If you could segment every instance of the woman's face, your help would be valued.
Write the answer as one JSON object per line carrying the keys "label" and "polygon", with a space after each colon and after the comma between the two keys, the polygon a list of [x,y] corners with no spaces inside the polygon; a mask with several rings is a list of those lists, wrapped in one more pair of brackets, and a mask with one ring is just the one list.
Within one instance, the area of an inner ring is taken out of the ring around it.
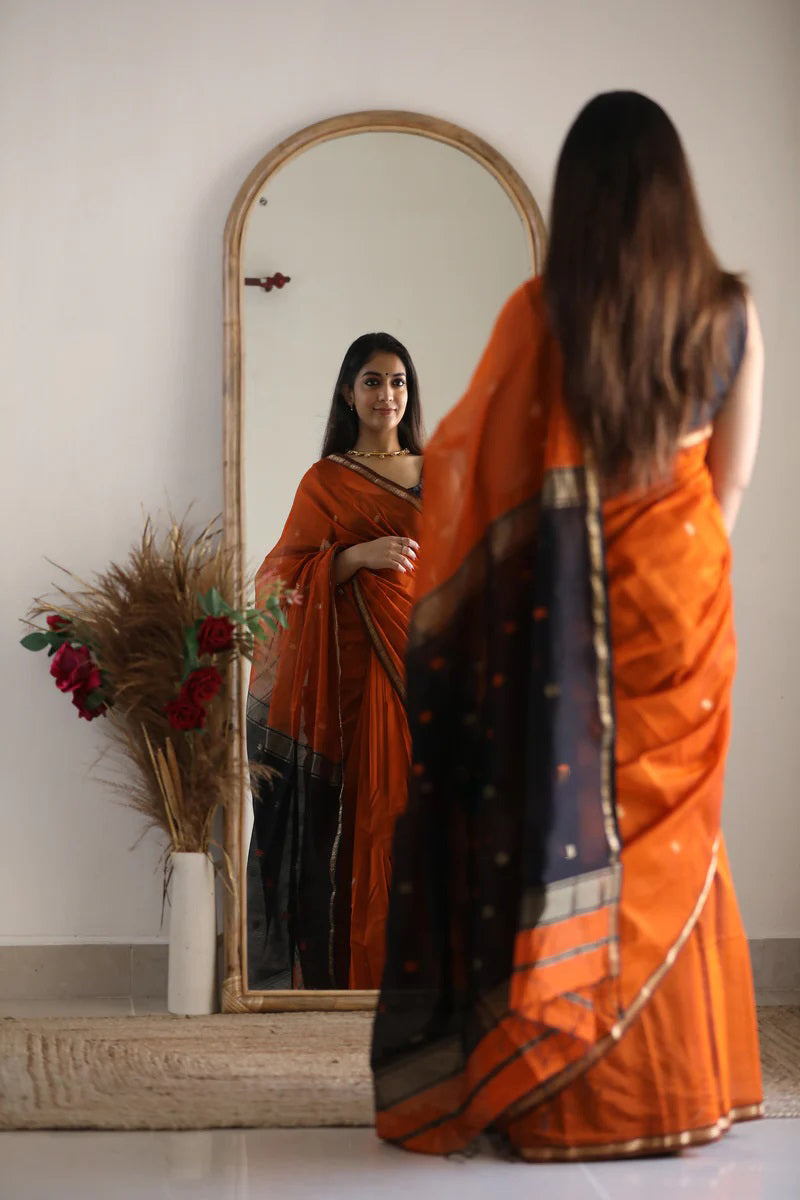
{"label": "woman's face", "polygon": [[353,403],[361,426],[377,434],[385,434],[398,426],[404,415],[408,401],[406,369],[402,361],[397,355],[386,352],[378,352],[366,362],[357,375],[353,387],[346,396],[348,403]]}

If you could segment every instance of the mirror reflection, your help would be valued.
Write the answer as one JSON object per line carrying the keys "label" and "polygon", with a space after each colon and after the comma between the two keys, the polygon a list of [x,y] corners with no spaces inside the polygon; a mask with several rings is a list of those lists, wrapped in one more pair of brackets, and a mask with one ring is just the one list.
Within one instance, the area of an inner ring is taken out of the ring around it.
{"label": "mirror reflection", "polygon": [[463,392],[504,298],[533,271],[528,232],[506,189],[482,164],[457,148],[417,134],[370,132],[335,138],[299,155],[269,180],[249,214],[241,261],[244,287],[245,499],[248,562],[257,570],[256,595],[278,578],[294,592],[285,627],[260,649],[252,668],[247,707],[247,746],[252,775],[251,811],[247,815],[246,957],[248,989],[374,989],[380,986],[394,824],[405,805],[410,762],[405,700],[404,662],[418,554],[419,517],[425,494],[424,437]]}

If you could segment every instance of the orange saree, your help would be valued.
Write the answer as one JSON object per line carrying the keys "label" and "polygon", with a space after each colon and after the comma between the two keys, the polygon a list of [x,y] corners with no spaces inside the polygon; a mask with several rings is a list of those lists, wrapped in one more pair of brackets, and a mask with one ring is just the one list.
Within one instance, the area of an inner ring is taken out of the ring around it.
{"label": "orange saree", "polygon": [[301,591],[301,603],[289,609],[288,626],[256,652],[248,701],[248,754],[251,764],[272,769],[270,779],[254,777],[254,836],[263,901],[263,919],[258,938],[249,937],[248,956],[260,960],[257,977],[279,979],[289,973],[295,986],[322,988],[376,988],[379,984],[383,962],[394,821],[406,802],[410,744],[404,708],[404,658],[411,607],[411,577],[396,571],[361,571],[341,587],[334,583],[335,554],[354,544],[390,535],[417,536],[420,502],[418,496],[345,456],[333,455],[315,464],[303,478],[280,541],[257,572],[256,591],[274,577]]}
{"label": "orange saree", "polygon": [[408,808],[397,824],[386,963],[372,1051],[379,1136],[427,1154],[455,1151],[490,1131],[515,1154],[532,1159],[599,1157],[652,1152],[712,1140],[735,1119],[760,1115],[760,1071],[749,959],[719,828],[735,658],[728,543],[705,463],[708,429],[696,429],[679,455],[673,477],[661,485],[604,500],[562,403],[560,350],[549,330],[540,281],[532,281],[508,301],[467,394],[426,448],[426,496],[408,666],[413,768]]}

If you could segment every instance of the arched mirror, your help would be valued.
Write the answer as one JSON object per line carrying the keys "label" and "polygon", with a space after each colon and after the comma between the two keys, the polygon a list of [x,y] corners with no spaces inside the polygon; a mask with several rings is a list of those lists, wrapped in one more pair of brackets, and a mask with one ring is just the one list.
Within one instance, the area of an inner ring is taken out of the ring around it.
{"label": "arched mirror", "polygon": [[[406,348],[416,369],[424,427],[430,432],[463,393],[503,301],[541,265],[544,235],[540,211],[524,182],[494,149],[462,128],[416,113],[374,112],[335,118],[305,129],[266,155],[245,181],[230,213],[225,236],[225,519],[228,542],[236,548],[239,590],[281,538],[301,479],[319,458],[345,351],[360,335],[384,330]],[[271,707],[257,701],[257,745],[269,744],[287,772],[306,773],[306,793],[299,805],[275,792],[265,803],[282,809],[280,818],[258,825],[261,785],[250,787],[246,714],[247,679],[241,677],[236,718],[237,789],[226,815],[226,847],[236,882],[226,901],[224,1007],[226,1011],[373,1007],[376,998],[335,946],[347,941],[351,883],[356,884],[346,803],[336,765],[318,753],[312,763],[308,740],[270,733]],[[376,507],[381,491],[414,492],[414,506],[424,505],[424,491],[396,473],[388,485],[383,463],[334,455],[341,472],[331,486],[374,485]],[[379,364],[399,387],[407,387],[405,363],[389,357]],[[370,626],[369,602],[356,590],[354,613]],[[303,847],[313,825],[318,879]],[[316,954],[298,913],[319,933]],[[315,804],[327,807],[326,826],[320,831]]]}

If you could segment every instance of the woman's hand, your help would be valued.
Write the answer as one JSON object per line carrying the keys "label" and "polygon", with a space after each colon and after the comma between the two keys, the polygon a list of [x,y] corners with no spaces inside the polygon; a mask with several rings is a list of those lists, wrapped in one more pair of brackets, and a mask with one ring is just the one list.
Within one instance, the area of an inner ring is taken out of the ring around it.
{"label": "woman's hand", "polygon": [[373,570],[394,569],[404,572],[412,571],[416,562],[418,543],[410,538],[390,536],[359,544],[355,549],[359,552],[360,566]]}
{"label": "woman's hand", "polygon": [[347,582],[359,569],[382,570],[396,570],[406,574],[414,570],[419,545],[414,539],[396,536],[389,536],[358,544],[348,548],[337,555],[335,566],[335,580],[338,585]]}

